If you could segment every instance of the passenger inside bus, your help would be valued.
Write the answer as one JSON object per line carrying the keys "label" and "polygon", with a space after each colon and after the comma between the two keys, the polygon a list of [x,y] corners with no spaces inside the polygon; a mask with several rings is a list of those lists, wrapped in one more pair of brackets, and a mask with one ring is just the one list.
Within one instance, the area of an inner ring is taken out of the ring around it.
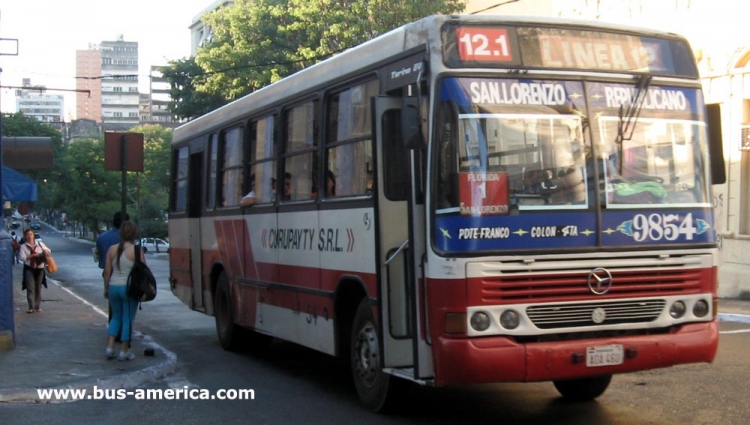
{"label": "passenger inside bus", "polygon": [[[284,185],[284,189],[282,197],[283,202],[284,201],[288,201],[292,199],[292,177],[291,173],[287,172],[285,174]],[[274,189],[275,191],[275,187],[274,185]]]}
{"label": "passenger inside bus", "polygon": [[252,175],[250,179],[250,190],[240,201],[240,205],[243,209],[251,206],[256,203],[257,199],[255,191],[255,175]]}
{"label": "passenger inside bus", "polygon": [[[335,185],[336,187],[335,177],[334,173],[330,170],[326,170],[326,197],[330,197],[335,196]],[[318,198],[319,194],[319,190],[316,176],[313,174],[313,185],[312,189],[311,198],[314,199]]]}

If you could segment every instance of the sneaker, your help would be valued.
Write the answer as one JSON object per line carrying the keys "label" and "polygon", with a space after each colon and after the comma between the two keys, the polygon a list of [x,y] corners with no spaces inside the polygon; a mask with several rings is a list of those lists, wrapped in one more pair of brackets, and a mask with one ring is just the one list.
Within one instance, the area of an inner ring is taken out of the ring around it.
{"label": "sneaker", "polygon": [[118,361],[127,361],[132,360],[136,357],[135,356],[131,351],[127,351],[127,352],[120,351],[117,357]]}
{"label": "sneaker", "polygon": [[107,347],[105,350],[105,357],[110,360],[115,358],[116,356],[115,352],[113,348]]}

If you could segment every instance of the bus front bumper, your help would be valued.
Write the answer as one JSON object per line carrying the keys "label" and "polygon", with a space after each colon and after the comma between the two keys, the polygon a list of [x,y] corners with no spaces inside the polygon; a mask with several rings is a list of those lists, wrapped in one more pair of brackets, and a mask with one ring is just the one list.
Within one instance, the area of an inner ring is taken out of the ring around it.
{"label": "bus front bumper", "polygon": [[[674,329],[669,333],[663,334],[520,344],[509,338],[497,337],[455,339],[439,337],[434,350],[435,368],[435,385],[440,386],[463,384],[497,382],[522,382],[547,381],[625,373],[690,363],[712,362],[718,348],[718,323],[715,318],[712,322],[683,325]],[[620,344],[626,354],[622,364],[609,366],[587,367],[585,358],[588,347],[599,347]]]}

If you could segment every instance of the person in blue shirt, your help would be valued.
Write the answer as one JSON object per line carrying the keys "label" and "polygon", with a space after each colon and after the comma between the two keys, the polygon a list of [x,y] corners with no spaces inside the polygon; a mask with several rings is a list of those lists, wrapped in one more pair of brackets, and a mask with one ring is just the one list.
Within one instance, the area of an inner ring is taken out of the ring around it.
{"label": "person in blue shirt", "polygon": [[96,245],[99,259],[98,264],[100,269],[105,270],[106,254],[111,246],[116,245],[120,243],[119,229],[122,222],[130,219],[129,216],[126,212],[124,220],[120,211],[114,214],[112,223],[113,228],[99,235],[96,241]]}

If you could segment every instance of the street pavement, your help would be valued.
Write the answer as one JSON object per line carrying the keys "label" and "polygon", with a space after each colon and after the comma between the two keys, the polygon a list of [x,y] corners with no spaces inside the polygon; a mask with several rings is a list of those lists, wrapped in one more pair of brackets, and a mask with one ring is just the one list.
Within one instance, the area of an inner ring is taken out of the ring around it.
{"label": "street pavement", "polygon": [[[132,389],[157,380],[175,371],[177,356],[146,336],[135,330],[131,349],[136,355],[135,359],[128,361],[109,360],[105,358],[107,314],[54,281],[54,275],[48,275],[48,288],[42,290],[42,312],[27,314],[26,294],[20,290],[22,265],[14,265],[13,270],[14,301],[16,332],[16,349],[0,353],[0,403],[59,403],[73,400],[41,400],[36,389],[87,389],[91,395],[94,387],[101,390],[126,388]],[[719,320],[750,323],[750,301],[734,299],[721,299],[719,305]],[[154,348],[154,356],[146,356],[144,352],[148,348]]]}

